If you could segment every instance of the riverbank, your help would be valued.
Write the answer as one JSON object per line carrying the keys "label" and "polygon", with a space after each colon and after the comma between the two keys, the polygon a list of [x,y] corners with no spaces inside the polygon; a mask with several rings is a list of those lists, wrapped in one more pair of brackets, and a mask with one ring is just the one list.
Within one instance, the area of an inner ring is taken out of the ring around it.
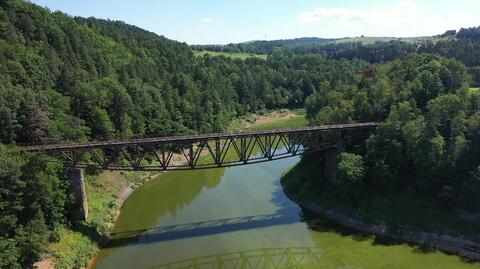
{"label": "riverbank", "polygon": [[[89,208],[89,220],[78,227],[71,228],[65,227],[60,228],[60,241],[49,245],[49,251],[35,266],[40,269],[53,269],[88,268],[97,252],[107,241],[118,217],[122,206],[125,201],[137,188],[159,176],[162,172],[157,173],[135,172],[104,171],[97,175],[86,175],[86,186]],[[303,110],[290,110],[286,109],[259,114],[252,114],[234,121],[228,131],[239,131],[249,129],[267,129],[301,127],[307,125]],[[173,157],[172,162],[179,164],[184,160],[180,155]],[[206,149],[203,154],[207,153]]]}
{"label": "riverbank", "polygon": [[76,224],[71,227],[61,227],[59,230],[59,241],[49,245],[49,250],[42,260],[35,264],[36,268],[43,269],[50,269],[57,268],[61,269],[80,268],[84,268],[90,263],[91,259],[98,251],[101,246],[106,243],[110,232],[120,212],[121,205],[135,189],[159,175],[156,173],[142,173],[110,171],[105,171],[97,175],[85,174],[85,185],[88,196],[89,213],[89,217],[88,221]]}
{"label": "riverbank", "polygon": [[[51,269],[90,268],[94,258],[99,249],[107,243],[123,204],[134,191],[141,186],[160,176],[163,172],[104,171],[97,175],[90,175],[86,174],[85,184],[88,197],[89,213],[89,217],[88,221],[73,229],[63,227],[60,233],[60,241],[49,246],[49,253],[39,262],[34,265],[39,269]],[[183,160],[179,154],[175,154],[172,158],[171,162],[176,165],[182,164]]]}
{"label": "riverbank", "polygon": [[[377,215],[376,221],[368,217],[367,214],[356,212],[355,205],[349,205],[340,198],[335,198],[334,195],[323,195],[320,189],[320,177],[315,173],[314,169],[309,169],[305,166],[312,165],[308,160],[306,165],[301,163],[285,174],[282,178],[281,183],[285,193],[291,200],[302,207],[315,213],[326,217],[341,225],[362,233],[366,233],[381,238],[392,239],[401,243],[407,243],[412,244],[418,247],[423,251],[439,250],[449,254],[459,255],[469,262],[480,261],[480,243],[476,240],[472,240],[473,235],[466,230],[466,235],[462,235],[460,231],[456,230],[454,234],[432,230],[425,231],[413,225],[403,225],[397,222],[393,226],[391,220],[383,219]],[[413,210],[413,208],[404,208],[405,211]],[[428,216],[419,216],[428,219]],[[301,183],[305,187],[299,187]],[[462,229],[459,226],[454,228]],[[420,201],[418,206],[422,206]]]}

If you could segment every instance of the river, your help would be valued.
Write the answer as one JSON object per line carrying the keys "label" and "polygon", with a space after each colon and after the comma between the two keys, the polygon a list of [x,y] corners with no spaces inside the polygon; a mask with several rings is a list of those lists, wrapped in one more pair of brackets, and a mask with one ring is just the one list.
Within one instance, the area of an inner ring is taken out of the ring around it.
{"label": "river", "polygon": [[299,161],[299,156],[267,163],[219,169],[168,172],[137,189],[124,203],[108,246],[101,250],[92,267],[96,269],[111,269],[134,268],[142,269],[165,268],[381,268],[420,268],[424,269],[459,268],[480,268],[480,264],[474,264],[463,261],[458,257],[435,251],[424,251],[406,244],[386,242],[339,228],[320,217],[303,210],[286,197],[280,185],[280,176]]}

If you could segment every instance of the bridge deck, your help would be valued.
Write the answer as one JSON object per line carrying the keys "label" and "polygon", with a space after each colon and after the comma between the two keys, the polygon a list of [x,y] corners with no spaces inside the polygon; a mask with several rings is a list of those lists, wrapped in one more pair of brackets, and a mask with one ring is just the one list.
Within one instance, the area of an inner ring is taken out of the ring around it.
{"label": "bridge deck", "polygon": [[254,131],[234,133],[219,133],[195,135],[171,136],[125,140],[91,141],[93,142],[65,144],[54,144],[34,145],[24,146],[21,148],[25,151],[36,151],[53,150],[70,149],[93,148],[121,145],[136,145],[165,142],[189,142],[201,140],[250,137],[270,135],[311,132],[320,131],[345,130],[350,129],[358,129],[375,127],[379,124],[371,121],[366,123],[338,124],[334,125],[324,125],[308,127],[288,129],[281,129],[261,131]]}

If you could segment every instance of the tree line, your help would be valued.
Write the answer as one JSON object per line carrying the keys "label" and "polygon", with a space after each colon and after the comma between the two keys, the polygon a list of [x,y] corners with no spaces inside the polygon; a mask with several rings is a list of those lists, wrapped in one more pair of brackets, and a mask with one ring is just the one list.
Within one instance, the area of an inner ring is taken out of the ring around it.
{"label": "tree line", "polygon": [[[320,54],[329,59],[359,59],[367,61],[370,63],[378,63],[390,61],[398,59],[404,59],[410,53],[414,52],[436,54],[448,58],[456,59],[466,65],[472,77],[474,85],[480,85],[480,27],[473,27],[469,28],[463,28],[458,31],[452,30],[447,31],[443,34],[428,39],[415,41],[406,41],[401,39],[389,41],[390,42],[378,41],[373,44],[364,44],[361,42],[336,42],[332,39],[322,39],[316,40],[302,39],[263,41],[259,41],[247,43],[220,45],[196,45],[191,47],[198,50],[222,51],[225,52],[241,52],[272,55],[275,50],[282,50],[283,54],[288,55],[311,54]],[[296,40],[302,40],[302,43]]]}
{"label": "tree line", "polygon": [[363,61],[330,60],[320,55],[285,56],[280,53],[265,60],[259,59],[235,60],[224,57],[196,57],[189,46],[121,22],[88,18],[73,17],[60,12],[53,12],[22,0],[0,1],[0,124],[0,172],[0,268],[28,268],[46,249],[47,243],[58,240],[58,227],[75,225],[75,211],[72,207],[66,168],[49,162],[48,157],[21,153],[14,144],[71,142],[178,134],[215,132],[224,130],[233,118],[261,110],[289,107],[303,107],[306,98],[325,83],[335,86],[352,79],[369,64]]}
{"label": "tree line", "polygon": [[362,61],[332,61],[318,55],[307,55],[299,57],[271,57],[266,61],[260,59],[234,60],[224,57],[195,57],[190,47],[124,23],[90,18],[74,18],[59,12],[52,13],[25,1],[8,1],[0,3],[1,34],[0,39],[1,76],[0,87],[0,123],[4,126],[0,133],[0,141],[21,143],[63,141],[77,141],[91,139],[126,138],[135,136],[161,135],[179,133],[221,131],[231,119],[249,112],[282,107],[302,107],[305,97],[325,81],[337,82],[350,79],[368,64]]}
{"label": "tree line", "polygon": [[307,116],[312,124],[321,124],[372,121],[382,122],[375,133],[368,138],[365,145],[360,147],[351,145],[347,150],[354,152],[342,154],[339,161],[339,187],[348,199],[359,200],[373,193],[382,195],[406,191],[412,191],[420,195],[425,195],[449,206],[473,210],[479,206],[478,196],[480,192],[480,94],[469,90],[469,75],[465,66],[457,61],[430,54],[410,54],[404,59],[376,65],[351,84],[345,84],[333,88],[328,85],[319,89],[307,98],[306,105]]}
{"label": "tree line", "polygon": [[[324,46],[334,52],[302,51],[302,48],[319,49],[313,45],[292,46],[290,50],[273,47],[268,59],[249,58],[244,60],[208,56],[196,57],[191,47],[122,22],[70,16],[60,12],[53,12],[22,0],[0,1],[0,127],[0,195],[0,268],[26,268],[39,258],[48,242],[58,240],[58,226],[73,225],[75,211],[71,207],[65,168],[48,162],[48,157],[21,153],[14,144],[67,142],[223,131],[235,117],[262,110],[289,107],[305,107],[311,123],[330,123],[360,121],[385,121],[376,134],[368,140],[367,147],[356,152],[358,156],[346,156],[342,163],[346,182],[356,177],[356,183],[365,188],[375,185],[377,190],[411,187],[422,191],[462,193],[463,198],[478,194],[478,162],[480,117],[478,113],[480,97],[468,91],[471,76],[464,64],[474,68],[476,62],[467,65],[467,53],[446,59],[426,49],[426,54],[416,54],[407,43],[394,42],[363,46],[359,44],[346,44],[349,48],[339,54],[338,47]],[[450,47],[462,43],[452,41]],[[475,42],[470,36],[465,42]]]}

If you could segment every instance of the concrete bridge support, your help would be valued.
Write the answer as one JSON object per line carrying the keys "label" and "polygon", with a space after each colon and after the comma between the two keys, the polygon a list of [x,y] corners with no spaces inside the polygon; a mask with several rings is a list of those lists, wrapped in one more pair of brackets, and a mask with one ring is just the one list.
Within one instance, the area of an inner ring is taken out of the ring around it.
{"label": "concrete bridge support", "polygon": [[70,170],[69,177],[71,184],[71,191],[73,195],[75,201],[75,205],[80,208],[78,219],[83,221],[87,221],[88,217],[88,203],[86,191],[84,182],[84,178],[83,169],[73,168],[75,169]]}
{"label": "concrete bridge support", "polygon": [[324,176],[330,183],[335,184],[336,184],[337,180],[337,169],[336,171],[337,163],[337,158],[339,153],[342,152],[343,148],[338,146],[334,146],[326,150],[325,155],[325,159]]}

